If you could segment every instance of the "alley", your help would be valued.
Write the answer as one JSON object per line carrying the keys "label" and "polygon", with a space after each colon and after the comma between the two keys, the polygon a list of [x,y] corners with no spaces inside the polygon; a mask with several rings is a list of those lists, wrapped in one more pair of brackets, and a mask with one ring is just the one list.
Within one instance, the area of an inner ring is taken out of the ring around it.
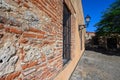
{"label": "alley", "polygon": [[99,52],[90,50],[86,50],[84,54],[78,64],[70,79],[71,80],[120,80],[120,56],[112,55],[105,54],[105,52],[103,55],[103,52]]}

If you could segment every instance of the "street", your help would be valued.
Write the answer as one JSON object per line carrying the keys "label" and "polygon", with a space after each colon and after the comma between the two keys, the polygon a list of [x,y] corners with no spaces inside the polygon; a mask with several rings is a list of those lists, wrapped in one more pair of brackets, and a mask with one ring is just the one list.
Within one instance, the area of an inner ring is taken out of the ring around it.
{"label": "street", "polygon": [[104,53],[91,50],[86,50],[84,54],[78,63],[78,64],[70,79],[71,80],[120,80],[120,56],[118,55],[109,55]]}

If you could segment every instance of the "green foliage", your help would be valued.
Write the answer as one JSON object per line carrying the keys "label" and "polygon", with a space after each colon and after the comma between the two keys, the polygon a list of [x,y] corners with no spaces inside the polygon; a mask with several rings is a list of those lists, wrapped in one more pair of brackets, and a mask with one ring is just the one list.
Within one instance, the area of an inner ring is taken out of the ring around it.
{"label": "green foliage", "polygon": [[111,4],[109,8],[104,12],[101,20],[95,25],[97,28],[96,32],[97,36],[110,36],[112,34],[118,34],[119,36],[120,32],[120,0],[116,0],[115,2]]}

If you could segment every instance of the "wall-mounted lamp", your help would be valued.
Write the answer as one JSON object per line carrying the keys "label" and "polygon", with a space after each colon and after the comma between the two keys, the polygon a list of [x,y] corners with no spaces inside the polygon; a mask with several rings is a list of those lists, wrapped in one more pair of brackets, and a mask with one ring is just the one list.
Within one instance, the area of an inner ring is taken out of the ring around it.
{"label": "wall-mounted lamp", "polygon": [[91,18],[88,14],[85,18],[85,24],[83,25],[79,25],[78,27],[80,31],[82,29],[88,27],[89,23],[91,19]]}
{"label": "wall-mounted lamp", "polygon": [[79,27],[78,25],[79,31],[85,28],[87,26],[83,25],[79,25]]}
{"label": "wall-mounted lamp", "polygon": [[85,17],[86,27],[88,27],[89,23],[91,19],[92,18],[88,15]]}

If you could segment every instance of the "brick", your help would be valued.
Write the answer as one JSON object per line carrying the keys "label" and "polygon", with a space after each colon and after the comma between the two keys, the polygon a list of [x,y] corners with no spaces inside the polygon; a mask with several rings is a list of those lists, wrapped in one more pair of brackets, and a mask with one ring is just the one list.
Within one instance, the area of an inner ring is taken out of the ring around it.
{"label": "brick", "polygon": [[26,44],[28,41],[28,40],[29,39],[21,38],[19,42],[22,43]]}
{"label": "brick", "polygon": [[45,63],[43,63],[38,67],[42,68],[47,66],[47,64]]}
{"label": "brick", "polygon": [[33,66],[37,65],[38,62],[36,61],[32,61],[34,62],[30,62],[26,64],[22,65],[22,69],[25,70],[27,68],[33,67]]}
{"label": "brick", "polygon": [[17,28],[12,27],[8,26],[9,27],[5,27],[5,31],[8,32],[14,33],[17,34],[22,34],[22,31],[17,29]]}
{"label": "brick", "polygon": [[47,78],[51,78],[52,77],[52,73],[49,73],[47,76]]}
{"label": "brick", "polygon": [[3,29],[4,27],[4,25],[2,24],[0,24],[0,29]]}
{"label": "brick", "polygon": [[32,69],[29,69],[23,72],[23,73],[25,76],[36,71],[36,69],[34,68],[30,68]]}
{"label": "brick", "polygon": [[5,80],[5,77],[1,77],[0,80]]}
{"label": "brick", "polygon": [[58,56],[60,57],[55,57],[54,60],[57,60],[62,59],[62,56]]}
{"label": "brick", "polygon": [[46,58],[44,57],[42,57],[41,60],[42,62],[46,62]]}
{"label": "brick", "polygon": [[7,80],[13,80],[21,74],[21,72],[19,71],[12,73],[7,76],[6,79]]}
{"label": "brick", "polygon": [[42,56],[41,59],[42,62],[45,62],[46,60],[46,58],[44,54],[40,55]]}
{"label": "brick", "polygon": [[34,78],[32,78],[32,80],[37,80]]}
{"label": "brick", "polygon": [[21,54],[20,58],[23,62],[25,56],[25,52],[24,52],[23,48],[20,48],[20,54]]}
{"label": "brick", "polygon": [[45,37],[42,35],[36,35],[37,39],[43,39]]}
{"label": "brick", "polygon": [[41,34],[45,34],[45,32],[34,28],[30,27],[29,31]]}
{"label": "brick", "polygon": [[9,27],[5,27],[5,31],[8,32],[10,32],[10,28]]}
{"label": "brick", "polygon": [[34,33],[26,32],[24,32],[23,35],[24,38],[32,38],[43,39],[45,37],[43,35],[39,35]]}
{"label": "brick", "polygon": [[47,40],[43,41],[43,44],[46,44],[50,45],[56,42],[54,41],[45,41]]}
{"label": "brick", "polygon": [[27,3],[24,3],[23,6],[27,8],[31,8],[30,7]]}
{"label": "brick", "polygon": [[36,74],[34,74],[36,79],[37,80],[39,80],[40,76],[43,71],[41,70],[38,71],[34,73]]}
{"label": "brick", "polygon": [[51,59],[47,61],[50,63],[54,62],[54,59]]}
{"label": "brick", "polygon": [[18,28],[15,28],[11,27],[10,30],[10,32],[18,34],[22,34],[22,31],[17,29]]}
{"label": "brick", "polygon": [[18,4],[22,3],[22,0],[15,0],[17,4]]}
{"label": "brick", "polygon": [[44,80],[45,79],[47,75],[47,71],[44,71],[41,76],[40,79],[40,80]]}
{"label": "brick", "polygon": [[36,38],[36,34],[28,33],[29,32],[24,32],[23,35],[23,37],[28,38]]}
{"label": "brick", "polygon": [[22,80],[22,78],[18,78],[18,80]]}

